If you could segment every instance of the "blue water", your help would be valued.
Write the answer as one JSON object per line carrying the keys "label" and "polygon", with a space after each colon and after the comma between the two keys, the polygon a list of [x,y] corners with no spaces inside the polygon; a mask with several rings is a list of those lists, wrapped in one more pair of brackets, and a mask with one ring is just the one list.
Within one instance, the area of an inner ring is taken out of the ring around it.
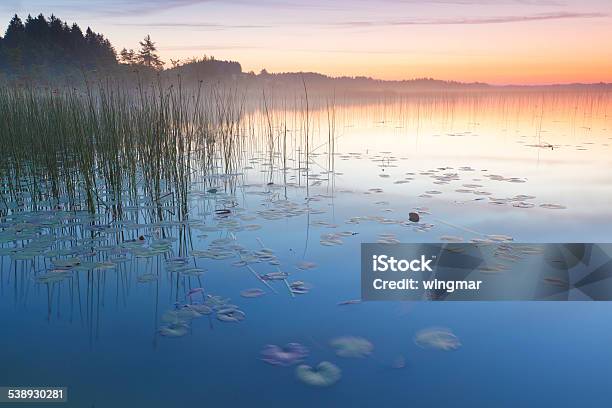
{"label": "blue water", "polygon": [[[507,234],[517,242],[612,242],[611,185],[603,171],[609,169],[608,131],[588,136],[599,143],[594,151],[577,153],[573,147],[554,151],[537,151],[515,144],[527,130],[520,124],[501,136],[482,132],[469,138],[442,136],[452,129],[436,129],[435,119],[429,125],[419,124],[420,137],[411,130],[359,128],[345,131],[337,150],[363,154],[348,160],[336,159],[336,176],[306,191],[303,178],[295,177],[285,191],[280,171],[276,171],[272,187],[258,165],[238,177],[238,189],[231,196],[252,220],[240,220],[235,210],[229,218],[216,218],[211,210],[227,204],[221,183],[219,195],[194,194],[190,199],[191,218],[213,226],[230,220],[263,227],[254,231],[202,231],[195,228],[168,227],[165,232],[176,238],[183,232],[191,233],[192,249],[205,250],[213,239],[228,238],[250,250],[271,248],[290,281],[303,280],[311,286],[309,294],[291,296],[284,282],[271,282],[276,294],[257,280],[249,269],[232,265],[238,258],[219,260],[189,257],[189,262],[207,270],[200,280],[166,272],[163,259],[180,255],[177,241],[169,253],[146,259],[132,260],[111,270],[75,272],[73,277],[52,285],[35,283],[33,274],[46,267],[38,260],[35,266],[0,255],[0,386],[68,386],[68,407],[227,407],[232,406],[349,407],[608,407],[612,402],[608,376],[612,361],[612,304],[606,302],[367,302],[340,306],[339,302],[360,298],[360,243],[378,241],[382,234],[393,234],[399,242],[437,242],[446,234],[470,240],[492,234]],[[163,313],[187,301],[187,291],[202,286],[206,294],[227,297],[247,315],[240,323],[222,323],[211,313],[192,320],[187,335],[173,339],[159,335]],[[313,366],[324,360],[339,366],[342,379],[328,387],[313,387],[297,379],[294,367],[273,366],[260,360],[260,351],[268,344],[282,345],[299,342],[310,350],[304,363]],[[421,348],[414,342],[417,332],[432,327],[450,328],[462,345],[451,351]],[[455,192],[465,183],[480,183],[497,198],[520,194],[535,195],[534,209],[489,204],[489,198]],[[337,357],[329,341],[340,336],[359,336],[373,343],[373,354],[363,358]],[[285,196],[298,207],[322,211],[275,220],[264,219],[259,212]],[[372,219],[347,224],[351,218],[373,216],[404,221],[415,207],[421,208],[423,221],[435,225],[425,232],[396,223],[388,224]],[[422,172],[447,166],[461,178],[441,186]],[[321,234],[354,231],[337,246],[321,246]],[[527,179],[524,184],[488,180],[487,173]],[[267,293],[259,298],[241,298],[240,290],[260,287]],[[277,271],[276,267],[265,262],[250,265],[260,274]],[[393,158],[395,167],[384,168],[389,177],[381,177],[380,157]],[[139,283],[135,277],[146,272],[159,274],[158,281]],[[303,260],[317,263],[315,268],[301,271],[296,265]],[[543,203],[560,203],[567,209],[551,210],[538,207]],[[408,172],[416,173],[409,184],[393,184]],[[420,198],[426,190],[440,190],[443,194]],[[469,118],[487,128],[486,118]],[[395,362],[402,356],[406,367],[397,368]],[[457,170],[469,164],[475,171]],[[365,139],[373,131],[380,137]],[[382,187],[383,193],[367,191]],[[107,259],[103,250],[97,260]],[[145,241],[153,240],[149,229]],[[312,172],[325,170],[313,165]],[[260,196],[251,192],[273,192]]]}
{"label": "blue water", "polygon": [[[445,405],[479,407],[502,406],[605,406],[612,393],[607,386],[607,368],[612,362],[612,330],[606,322],[612,307],[609,303],[557,302],[476,302],[472,303],[376,302],[339,306],[338,301],[359,298],[359,243],[376,241],[377,224],[350,225],[360,235],[344,238],[344,245],[330,248],[319,245],[319,235],[329,229],[311,226],[307,232],[305,215],[285,220],[275,220],[260,231],[236,233],[243,245],[258,249],[257,237],[278,253],[280,262],[293,272],[291,277],[312,283],[311,293],[291,298],[282,283],[273,283],[278,295],[261,286],[247,269],[232,267],[231,260],[197,260],[198,266],[208,268],[202,283],[207,292],[228,297],[248,315],[242,323],[222,323],[210,315],[192,320],[191,333],[179,338],[165,338],[156,334],[160,313],[173,307],[175,282],[163,273],[158,283],[136,283],[134,268],[124,270],[129,287],[121,281],[117,284],[117,271],[79,272],[81,307],[69,295],[69,288],[63,283],[60,294],[55,293],[49,310],[46,286],[16,279],[5,258],[2,265],[0,384],[13,385],[68,386],[70,407],[265,406],[438,406]],[[311,349],[306,364],[330,361],[342,369],[342,380],[328,388],[314,388],[300,382],[294,375],[294,367],[275,367],[259,361],[259,353],[266,344],[282,345],[296,341]],[[419,330],[434,326],[449,327],[458,337],[463,345],[455,351],[421,349],[413,340]],[[338,358],[329,344],[330,339],[346,335],[364,337],[374,344],[374,353],[365,359]],[[240,289],[259,287],[269,292],[261,298],[240,298]],[[304,271],[292,267],[305,255],[307,260],[316,260],[319,267]],[[385,230],[396,231],[400,239],[416,234],[402,226],[385,226]],[[405,357],[406,368],[392,368],[392,362],[400,355]],[[253,265],[260,274],[273,270],[269,265]],[[309,237],[309,247],[304,248],[306,233]],[[186,292],[181,281],[179,293]]]}

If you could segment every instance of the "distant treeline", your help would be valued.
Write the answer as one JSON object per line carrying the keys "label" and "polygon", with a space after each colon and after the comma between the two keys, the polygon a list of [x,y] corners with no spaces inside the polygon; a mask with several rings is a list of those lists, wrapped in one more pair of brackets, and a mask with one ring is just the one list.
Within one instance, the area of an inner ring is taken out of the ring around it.
{"label": "distant treeline", "polygon": [[339,90],[346,90],[370,92],[374,90],[381,92],[423,91],[425,92],[443,89],[447,91],[460,90],[477,90],[490,87],[484,83],[464,83],[453,81],[447,81],[430,78],[421,78],[406,80],[380,80],[369,77],[362,76],[350,77],[352,76],[332,77],[318,73],[310,72],[305,72],[269,73],[265,70],[263,70],[257,77],[264,81],[276,84],[281,88],[292,85],[306,83],[309,88],[335,88]]}

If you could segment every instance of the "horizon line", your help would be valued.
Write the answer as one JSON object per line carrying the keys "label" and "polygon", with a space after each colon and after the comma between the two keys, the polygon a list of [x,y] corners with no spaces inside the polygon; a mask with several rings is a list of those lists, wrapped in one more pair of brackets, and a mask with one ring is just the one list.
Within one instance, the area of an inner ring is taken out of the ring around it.
{"label": "horizon line", "polygon": [[[570,82],[531,83],[501,83],[478,81],[465,81],[454,79],[444,79],[424,76],[419,77],[396,79],[385,79],[373,76],[345,74],[339,75],[334,75],[316,71],[279,71],[275,72],[269,71],[265,67],[258,73],[251,71],[242,71],[242,74],[249,75],[253,72],[254,76],[261,76],[263,70],[268,75],[317,75],[325,77],[332,80],[347,79],[355,80],[360,79],[382,82],[404,82],[431,81],[451,83],[459,85],[475,85],[495,87],[544,87],[548,86],[552,87],[557,86],[612,86],[612,82],[608,82],[602,80],[594,82],[578,82],[574,81]],[[230,59],[220,60],[215,61],[228,62],[235,62],[241,65],[240,61]],[[164,71],[170,71],[181,66],[164,69]]]}

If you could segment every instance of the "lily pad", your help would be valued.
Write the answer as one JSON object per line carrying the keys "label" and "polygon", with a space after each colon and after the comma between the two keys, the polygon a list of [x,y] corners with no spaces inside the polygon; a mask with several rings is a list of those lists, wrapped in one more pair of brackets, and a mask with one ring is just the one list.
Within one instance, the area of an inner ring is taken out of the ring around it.
{"label": "lily pad", "polygon": [[261,289],[257,288],[252,288],[250,289],[246,289],[240,292],[240,296],[247,298],[254,298],[259,297],[265,295],[266,292]]}
{"label": "lily pad", "polygon": [[423,348],[447,351],[457,350],[461,345],[461,343],[456,335],[449,329],[432,327],[419,331],[414,340],[417,345]]}
{"label": "lily pad", "polygon": [[266,362],[273,365],[288,366],[296,364],[302,361],[309,353],[308,349],[304,346],[298,343],[290,343],[282,347],[274,345],[266,345],[261,352],[261,359]]}
{"label": "lily pad", "polygon": [[366,357],[372,353],[373,349],[373,344],[365,338],[348,336],[346,337],[340,337],[333,339],[330,343],[335,350],[336,355],[347,358],[361,358]]}
{"label": "lily pad", "polygon": [[308,385],[319,387],[327,387],[333,385],[341,379],[341,369],[331,362],[323,361],[316,366],[316,368],[306,365],[301,365],[296,368],[295,372],[298,379]]}

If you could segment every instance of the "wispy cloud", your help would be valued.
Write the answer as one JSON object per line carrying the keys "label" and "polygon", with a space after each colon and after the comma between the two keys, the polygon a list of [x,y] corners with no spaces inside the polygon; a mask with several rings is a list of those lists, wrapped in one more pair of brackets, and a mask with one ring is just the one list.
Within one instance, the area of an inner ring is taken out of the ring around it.
{"label": "wispy cloud", "polygon": [[438,4],[445,5],[445,4],[452,5],[510,5],[514,4],[521,5],[544,6],[564,6],[568,3],[558,0],[386,0],[390,3],[409,4]]}
{"label": "wispy cloud", "polygon": [[0,11],[5,11],[13,13],[21,9],[22,5],[22,4],[20,0],[4,0],[0,5]]}
{"label": "wispy cloud", "polygon": [[173,46],[172,45],[168,46],[161,47],[159,48],[165,50],[180,51],[199,51],[203,50],[207,51],[230,50],[244,50],[259,49],[263,48],[258,46],[242,45],[177,45]]}
{"label": "wispy cloud", "polygon": [[157,28],[169,28],[173,29],[180,28],[192,28],[215,31],[221,30],[240,29],[258,29],[271,28],[275,26],[269,25],[241,24],[228,24],[204,22],[199,23],[195,22],[194,23],[174,22],[151,22],[149,23],[117,23],[114,25],[123,26]]}
{"label": "wispy cloud", "polygon": [[338,54],[371,55],[390,55],[400,57],[419,55],[435,55],[449,57],[486,57],[489,56],[485,53],[472,52],[468,50],[459,52],[455,50],[432,50],[410,49],[372,49],[362,48],[358,49],[338,48],[329,49],[309,48],[282,48],[282,51],[290,52],[307,53],[319,54],[323,53]]}
{"label": "wispy cloud", "polygon": [[445,18],[427,18],[405,19],[377,21],[369,21],[365,20],[359,21],[349,21],[326,24],[326,26],[337,27],[355,28],[385,26],[401,26],[424,25],[469,25],[498,24],[520,22],[526,22],[567,19],[577,19],[600,18],[608,17],[609,15],[605,13],[596,12],[590,13],[568,12],[557,12],[555,13],[545,13],[528,15],[483,17],[467,17]]}
{"label": "wispy cloud", "polygon": [[56,3],[58,8],[63,8],[67,10],[77,10],[83,13],[104,16],[112,15],[117,16],[140,16],[161,13],[169,10],[194,6],[209,4],[215,4],[216,7],[221,6],[232,6],[258,8],[268,8],[272,9],[279,8],[304,9],[310,9],[326,7],[324,3],[322,4],[300,0],[291,1],[279,0],[261,0],[257,1],[245,0],[90,0],[85,4],[80,0],[69,0]]}

